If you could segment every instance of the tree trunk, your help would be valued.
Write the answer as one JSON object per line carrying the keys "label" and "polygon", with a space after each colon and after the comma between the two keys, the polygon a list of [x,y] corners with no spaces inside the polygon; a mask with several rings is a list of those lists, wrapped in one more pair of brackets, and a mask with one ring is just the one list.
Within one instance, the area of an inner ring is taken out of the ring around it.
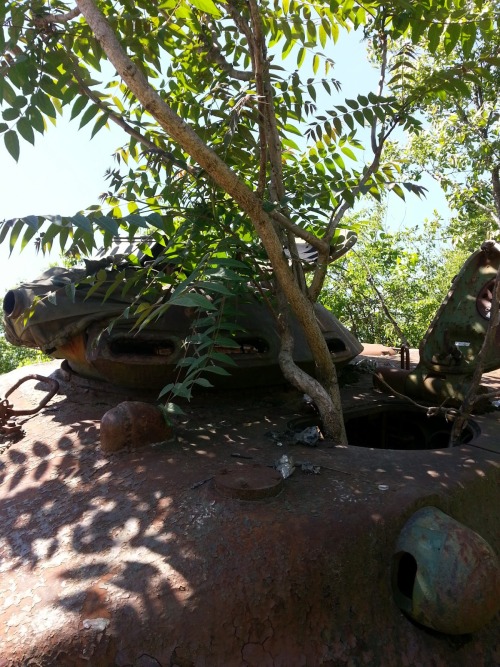
{"label": "tree trunk", "polygon": [[[77,5],[110,61],[126,84],[143,106],[156,120],[169,136],[199,164],[221,189],[228,193],[248,216],[252,222],[263,244],[280,287],[303,330],[312,353],[321,379],[320,383],[295,369],[289,378],[298,388],[308,393],[317,404],[327,432],[338,443],[345,443],[345,432],[340,404],[340,397],[334,364],[314,313],[313,304],[302,291],[296,281],[285,257],[281,242],[274,228],[272,220],[264,210],[258,197],[236,175],[167,104],[152,87],[142,73],[128,57],[106,19],[92,0],[76,0]],[[285,374],[291,371],[287,368]]]}

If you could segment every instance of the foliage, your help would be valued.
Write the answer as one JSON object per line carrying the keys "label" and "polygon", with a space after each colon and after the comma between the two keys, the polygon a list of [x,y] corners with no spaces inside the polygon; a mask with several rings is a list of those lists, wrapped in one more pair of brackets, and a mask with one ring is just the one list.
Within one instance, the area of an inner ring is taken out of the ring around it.
{"label": "foliage", "polygon": [[[315,399],[327,429],[341,442],[344,438],[334,365],[312,310],[325,281],[327,265],[352,243],[341,230],[343,215],[368,193],[379,201],[389,188],[404,198],[406,192],[422,193],[422,189],[401,177],[398,160],[384,160],[383,147],[394,131],[417,132],[421,124],[414,112],[430,90],[457,90],[486,66],[480,61],[472,73],[449,68],[424,83],[401,77],[391,92],[386,90],[388,44],[405,37],[433,52],[442,44],[462,44],[466,50],[477,34],[486,41],[495,30],[492,3],[485,1],[398,0],[288,1],[255,0],[142,2],[77,0],[74,11],[58,0],[10,0],[0,8],[3,25],[0,98],[5,108],[0,128],[7,151],[17,160],[22,139],[31,142],[67,108],[82,126],[93,122],[93,135],[113,121],[128,135],[128,143],[116,152],[117,167],[110,171],[105,210],[96,205],[70,218],[32,216],[0,224],[0,242],[22,247],[35,238],[43,249],[58,241],[62,250],[85,255],[98,245],[110,246],[117,235],[152,234],[165,250],[156,264],[160,276],[170,264],[182,267],[176,288],[189,295],[193,288],[187,281],[206,257],[224,260],[233,251],[248,259],[257,283],[265,266],[273,268],[270,278],[282,340],[282,367],[286,377]],[[380,59],[380,84],[376,91],[361,91],[354,99],[340,100],[330,52],[341,31],[361,28]],[[316,362],[318,382],[294,367],[286,306],[290,307],[302,326]],[[318,255],[310,280],[306,281],[297,253],[296,239],[312,244]],[[319,108],[319,91],[331,97],[330,108]],[[148,306],[136,303],[136,316]],[[366,138],[371,151],[362,153]],[[278,63],[287,60],[287,71]]]}
{"label": "foliage", "polygon": [[[435,238],[440,221],[427,222],[422,230],[411,228],[391,232],[384,229],[382,222],[382,208],[358,214],[357,218],[369,216],[369,222],[362,230],[355,251],[332,266],[322,299],[352,331],[364,343],[380,343],[398,348],[402,343],[400,331],[411,347],[418,347],[432,319],[448,290],[454,277],[466,258],[467,252],[451,249]],[[393,324],[384,311],[385,306],[401,331],[399,330]]]}
{"label": "foliage", "polygon": [[16,347],[7,342],[4,337],[2,325],[0,321],[0,374],[4,374],[21,366],[47,361],[49,359],[39,351],[22,347]]}
{"label": "foliage", "polygon": [[[463,80],[459,86],[442,86],[428,92],[418,104],[426,119],[427,130],[412,138],[406,151],[409,163],[405,171],[410,177],[417,180],[422,169],[428,171],[441,185],[454,215],[451,221],[449,231],[457,244],[466,245],[469,251],[476,249],[485,239],[498,236],[500,223],[500,110],[498,104],[500,88],[500,40],[498,30],[485,37],[472,25],[469,39],[464,42],[451,37],[435,47],[432,51],[423,51],[419,43],[411,44],[406,40],[398,40],[393,50],[394,78],[388,83],[391,88],[400,86],[403,78],[419,82],[427,82],[443,76],[443,64],[446,72],[463,72]],[[492,17],[485,14],[484,21],[488,26]]]}

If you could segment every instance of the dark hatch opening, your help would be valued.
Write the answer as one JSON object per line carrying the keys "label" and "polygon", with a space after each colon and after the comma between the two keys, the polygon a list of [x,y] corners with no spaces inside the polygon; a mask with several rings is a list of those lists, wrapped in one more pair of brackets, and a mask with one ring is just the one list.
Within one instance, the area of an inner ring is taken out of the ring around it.
{"label": "dark hatch opening", "polygon": [[[348,442],[351,446],[399,450],[434,450],[448,447],[453,422],[447,421],[444,415],[427,416],[426,412],[410,406],[381,406],[345,414],[345,422]],[[466,444],[472,441],[479,433],[479,427],[473,422],[469,420],[459,439],[459,444]]]}
{"label": "dark hatch opening", "polygon": [[109,349],[112,354],[118,356],[169,356],[173,354],[175,350],[175,344],[170,341],[164,341],[135,338],[116,338],[109,341]]}
{"label": "dark hatch opening", "polygon": [[[401,450],[428,450],[443,449],[448,447],[453,422],[448,422],[444,415],[427,416],[426,411],[404,404],[393,404],[389,405],[374,405],[368,408],[347,410],[344,415],[347,438],[349,446],[380,449]],[[319,417],[302,417],[291,420],[288,425],[291,430],[299,433],[308,426],[316,425],[321,429]],[[468,444],[478,437],[480,433],[479,427],[473,420],[469,420],[463,431],[459,440],[459,445]]]}

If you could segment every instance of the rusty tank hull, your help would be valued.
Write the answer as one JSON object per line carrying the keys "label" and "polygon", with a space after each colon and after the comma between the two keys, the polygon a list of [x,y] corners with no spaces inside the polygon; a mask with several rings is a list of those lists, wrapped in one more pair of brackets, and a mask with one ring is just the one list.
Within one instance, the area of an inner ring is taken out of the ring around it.
{"label": "rusty tank hull", "polygon": [[[500,618],[498,614],[471,635],[453,637],[422,627],[407,618],[396,604],[391,587],[391,570],[399,534],[415,511],[431,504],[478,533],[498,553],[500,542],[498,507],[500,499],[500,422],[497,412],[478,419],[481,434],[470,443],[451,449],[400,451],[378,448],[369,432],[364,446],[334,447],[327,439],[312,448],[287,440],[287,423],[302,412],[301,398],[292,391],[218,392],[192,400],[169,441],[105,455],[99,447],[99,428],[102,415],[124,397],[83,385],[65,383],[54,362],[36,372],[57,374],[62,392],[42,412],[23,420],[24,438],[0,448],[1,513],[0,536],[0,664],[4,667],[35,665],[66,667],[233,667],[288,667],[350,664],[387,667],[414,664],[490,667],[500,662]],[[377,401],[367,381],[343,392],[344,407]],[[295,472],[280,483],[266,473],[284,452],[295,459]],[[38,388],[25,385],[11,399],[18,407],[38,400]],[[0,377],[0,396],[26,370]],[[258,487],[269,493],[249,493]]]}
{"label": "rusty tank hull", "polygon": [[[202,330],[196,325],[205,311],[198,308],[169,304],[170,291],[163,298],[167,307],[164,313],[142,328],[138,324],[140,316],[124,315],[141,295],[138,285],[129,290],[115,289],[111,295],[105,294],[122,274],[116,270],[107,272],[107,278],[98,290],[91,284],[85,270],[53,267],[35,280],[8,291],[3,300],[3,318],[7,340],[14,345],[37,348],[54,358],[65,359],[73,371],[83,376],[115,385],[141,391],[147,389],[159,391],[166,385],[178,381],[185,371],[182,363],[185,358],[199,355],[199,344],[193,341]],[[213,354],[219,353],[217,364],[227,373],[206,372],[211,384],[224,388],[239,388],[284,383],[279,361],[280,339],[275,310],[249,289],[242,295],[226,299],[227,312],[217,313],[222,321],[232,326],[234,333],[226,335],[221,327],[222,342],[213,341]],[[338,365],[346,364],[362,351],[362,345],[331,312],[320,304],[315,304],[314,311],[334,363]],[[290,314],[294,343],[293,358],[298,365],[309,373],[315,373],[315,364],[304,334],[295,318]],[[134,268],[128,267],[128,275],[134,277]]]}

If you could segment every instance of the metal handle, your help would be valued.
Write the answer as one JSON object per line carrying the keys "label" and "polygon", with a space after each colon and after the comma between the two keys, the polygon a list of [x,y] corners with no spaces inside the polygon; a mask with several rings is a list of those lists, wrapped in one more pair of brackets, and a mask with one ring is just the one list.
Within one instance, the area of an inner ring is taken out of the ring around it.
{"label": "metal handle", "polygon": [[50,388],[47,394],[36,407],[30,410],[20,410],[10,409],[9,411],[11,416],[31,415],[36,413],[42,409],[53,397],[59,390],[59,383],[57,380],[35,374],[31,374],[21,379],[5,393],[5,399],[15,391],[20,386],[25,382],[29,380],[34,380],[48,384]]}

